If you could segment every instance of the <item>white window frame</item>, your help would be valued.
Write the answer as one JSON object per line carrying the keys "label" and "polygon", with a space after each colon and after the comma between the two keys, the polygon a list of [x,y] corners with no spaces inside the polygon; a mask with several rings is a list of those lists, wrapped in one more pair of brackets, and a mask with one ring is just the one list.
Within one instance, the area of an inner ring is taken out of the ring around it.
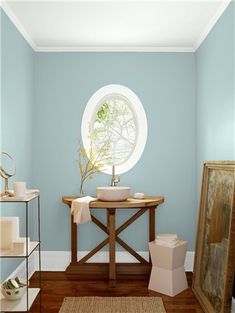
{"label": "white window frame", "polygon": [[[139,160],[144,150],[147,139],[148,128],[147,127],[147,120],[144,108],[140,100],[134,92],[130,89],[124,86],[120,85],[112,84],[103,87],[96,91],[89,100],[84,111],[82,120],[81,131],[82,139],[85,150],[88,152],[90,148],[89,128],[91,124],[94,120],[97,112],[100,106],[100,101],[105,97],[111,94],[119,94],[125,97],[129,100],[129,104],[134,114],[136,120],[137,130],[137,138],[135,147],[132,153],[126,162],[122,164],[115,166],[115,170],[116,174],[121,174],[126,172],[133,168]],[[112,165],[107,165],[101,171],[107,174],[112,174]]]}

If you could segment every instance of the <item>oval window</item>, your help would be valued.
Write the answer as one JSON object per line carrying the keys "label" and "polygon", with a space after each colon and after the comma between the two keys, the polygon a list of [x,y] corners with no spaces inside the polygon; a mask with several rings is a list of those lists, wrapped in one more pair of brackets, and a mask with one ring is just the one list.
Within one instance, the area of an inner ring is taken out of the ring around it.
{"label": "oval window", "polygon": [[126,87],[119,85],[108,85],[98,90],[89,100],[85,109],[82,120],[82,140],[88,156],[91,146],[93,152],[98,156],[102,154],[101,162],[104,164],[102,171],[108,174],[112,173],[112,165],[115,165],[115,170],[116,174],[124,173],[131,169],[139,160],[145,147],[147,136],[147,121],[144,109],[139,99],[133,91]]}

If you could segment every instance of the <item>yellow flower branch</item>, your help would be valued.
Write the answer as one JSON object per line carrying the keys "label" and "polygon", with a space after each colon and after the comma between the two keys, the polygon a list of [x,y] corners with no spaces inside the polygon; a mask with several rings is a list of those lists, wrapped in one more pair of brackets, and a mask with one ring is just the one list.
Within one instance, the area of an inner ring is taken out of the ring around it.
{"label": "yellow flower branch", "polygon": [[[78,141],[79,147],[78,151],[79,155],[78,163],[80,171],[81,180],[80,181],[80,195],[84,195],[83,187],[84,181],[88,178],[92,180],[94,176],[95,173],[99,172],[103,168],[105,164],[108,164],[109,160],[107,156],[107,152],[109,148],[109,144],[110,143],[106,142],[102,145],[95,145],[94,144],[92,136],[90,136],[90,149],[88,153],[87,153],[80,140]],[[96,148],[95,150],[94,145]]]}

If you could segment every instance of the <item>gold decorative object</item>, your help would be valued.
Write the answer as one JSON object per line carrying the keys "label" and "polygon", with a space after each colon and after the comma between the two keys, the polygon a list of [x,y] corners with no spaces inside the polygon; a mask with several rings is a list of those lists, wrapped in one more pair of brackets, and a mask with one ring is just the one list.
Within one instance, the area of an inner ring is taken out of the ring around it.
{"label": "gold decorative object", "polygon": [[1,153],[0,170],[0,174],[1,176],[4,180],[4,190],[1,194],[1,196],[13,196],[13,193],[10,192],[8,188],[8,179],[14,175],[15,175],[16,169],[15,162],[13,158],[7,153],[3,151]]}

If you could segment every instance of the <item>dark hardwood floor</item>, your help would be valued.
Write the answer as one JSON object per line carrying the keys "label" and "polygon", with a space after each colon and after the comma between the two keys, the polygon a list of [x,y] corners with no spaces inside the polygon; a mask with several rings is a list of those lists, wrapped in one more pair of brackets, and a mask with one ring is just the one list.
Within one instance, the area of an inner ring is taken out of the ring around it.
{"label": "dark hardwood floor", "polygon": [[[99,280],[95,281],[90,280],[86,281],[69,280],[64,272],[42,272],[42,292],[41,296],[42,302],[42,313],[57,313],[61,307],[64,297],[77,296],[75,297],[84,296],[157,296],[162,297],[164,304],[167,313],[201,313],[203,312],[194,296],[191,288],[192,278],[192,273],[187,273],[187,277],[189,285],[189,288],[178,295],[174,297],[167,296],[148,290],[148,280],[118,280],[115,287],[110,287],[108,281]],[[39,296],[37,300],[34,304],[30,312],[35,313],[39,312]],[[35,287],[38,282],[37,272],[31,279],[30,282],[31,287]]]}

